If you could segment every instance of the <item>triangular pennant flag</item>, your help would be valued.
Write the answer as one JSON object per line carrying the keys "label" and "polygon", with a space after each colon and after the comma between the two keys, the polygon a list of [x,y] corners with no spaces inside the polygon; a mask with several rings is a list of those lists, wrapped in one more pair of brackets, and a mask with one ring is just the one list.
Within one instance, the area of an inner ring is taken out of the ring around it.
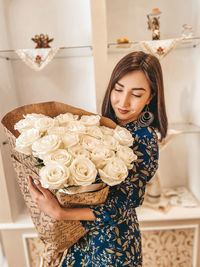
{"label": "triangular pennant flag", "polygon": [[57,52],[58,52],[59,48],[40,48],[36,49],[19,49],[15,51],[18,55],[28,66],[36,71],[39,71],[43,69],[53,58]]}
{"label": "triangular pennant flag", "polygon": [[175,39],[170,39],[162,40],[144,41],[140,42],[141,46],[150,53],[154,55],[160,60],[165,57],[168,53],[172,51],[175,47],[183,38],[179,38]]}

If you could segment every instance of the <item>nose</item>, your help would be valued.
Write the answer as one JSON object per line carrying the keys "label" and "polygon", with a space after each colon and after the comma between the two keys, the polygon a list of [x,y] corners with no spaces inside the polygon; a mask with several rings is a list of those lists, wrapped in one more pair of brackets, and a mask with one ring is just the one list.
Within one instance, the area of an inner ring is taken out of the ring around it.
{"label": "nose", "polygon": [[120,106],[121,108],[125,108],[129,107],[129,104],[130,96],[126,93],[123,94],[119,96],[121,96],[120,99]]}

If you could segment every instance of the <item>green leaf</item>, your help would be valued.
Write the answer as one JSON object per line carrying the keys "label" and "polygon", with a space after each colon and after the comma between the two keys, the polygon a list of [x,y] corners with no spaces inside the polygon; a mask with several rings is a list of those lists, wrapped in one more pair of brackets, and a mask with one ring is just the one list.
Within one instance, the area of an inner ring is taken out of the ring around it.
{"label": "green leaf", "polygon": [[33,166],[40,168],[41,168],[45,166],[43,163],[40,163]]}

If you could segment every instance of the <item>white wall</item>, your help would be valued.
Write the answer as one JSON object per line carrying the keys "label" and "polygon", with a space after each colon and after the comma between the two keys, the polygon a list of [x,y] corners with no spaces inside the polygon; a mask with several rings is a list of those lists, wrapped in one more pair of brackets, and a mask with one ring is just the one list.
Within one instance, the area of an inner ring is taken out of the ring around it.
{"label": "white wall", "polygon": [[46,33],[55,40],[51,43],[53,47],[80,45],[90,45],[91,43],[90,9],[89,0],[51,0],[47,1],[35,0],[16,0],[8,1],[4,0],[5,4],[5,12],[8,28],[8,32],[11,46],[13,49],[20,48],[34,48],[35,44],[31,39],[35,34]]}
{"label": "white wall", "polygon": [[[76,46],[91,45],[91,24],[89,0],[84,1],[78,0],[61,0],[57,1],[53,0],[49,1],[36,1],[17,0],[13,1],[5,1],[5,13],[7,25],[7,29],[9,42],[12,49],[21,48],[35,48],[35,43],[30,39],[36,34],[44,33],[49,35],[50,38],[54,38],[54,42],[49,44],[53,47]],[[36,72],[19,60],[12,61],[13,72],[17,94],[19,99],[19,105],[53,100],[69,104],[94,112],[96,112],[96,105],[93,69],[93,58],[90,53],[83,57],[79,51],[79,56],[65,57],[62,59],[54,59],[41,72]]]}
{"label": "white wall", "polygon": [[[6,137],[3,130],[3,127],[0,127],[0,151],[1,155],[0,156],[3,160],[3,167],[0,171],[1,178],[0,183],[0,203],[4,203],[0,205],[0,212],[2,216],[7,217],[11,217],[7,207],[11,204],[13,208],[14,215],[21,209],[21,205],[24,206],[22,198],[19,192],[19,188],[15,181],[15,174],[10,160],[10,156],[8,150],[8,145],[3,145],[3,141],[5,141]],[[19,103],[14,82],[12,69],[11,62],[4,59],[0,58],[0,91],[1,95],[0,102],[0,115],[1,119],[6,113],[16,107]],[[7,49],[10,47],[9,40],[6,28],[6,23],[4,9],[4,2],[0,0],[0,49]],[[10,202],[7,198],[7,189],[8,191]],[[4,176],[5,174],[6,180],[1,176]]]}

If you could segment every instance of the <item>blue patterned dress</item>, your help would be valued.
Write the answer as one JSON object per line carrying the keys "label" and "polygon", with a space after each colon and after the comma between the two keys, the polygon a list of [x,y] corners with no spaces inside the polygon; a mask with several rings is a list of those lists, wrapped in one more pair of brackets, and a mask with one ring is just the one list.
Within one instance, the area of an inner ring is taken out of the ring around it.
{"label": "blue patterned dress", "polygon": [[82,221],[83,226],[87,229],[89,229],[89,232],[70,248],[64,261],[62,266],[75,267],[80,267],[84,266],[91,267],[105,267],[109,266],[116,267],[127,266],[142,267],[142,260],[141,239],[138,221],[135,208],[142,204],[145,191],[146,184],[153,176],[158,166],[158,153],[157,136],[152,127],[140,127],[136,121],[132,122],[127,124],[124,127],[130,131],[135,140],[132,148],[134,152],[138,157],[137,161],[133,169],[129,171],[129,174],[125,181],[118,185],[111,187],[107,198],[106,203],[90,207],[96,217],[96,221]]}

